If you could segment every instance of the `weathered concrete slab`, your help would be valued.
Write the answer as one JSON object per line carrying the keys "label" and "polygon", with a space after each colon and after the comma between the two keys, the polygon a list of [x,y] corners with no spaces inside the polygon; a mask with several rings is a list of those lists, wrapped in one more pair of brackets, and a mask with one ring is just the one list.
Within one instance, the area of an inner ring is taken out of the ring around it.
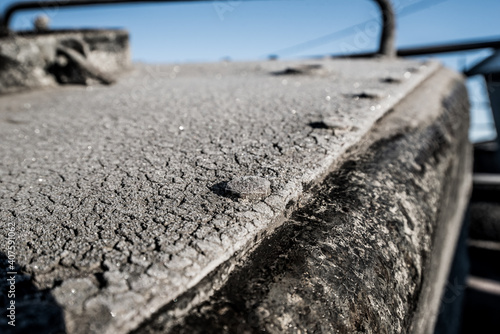
{"label": "weathered concrete slab", "polygon": [[[310,190],[366,144],[375,124],[425,80],[442,71],[436,62],[368,60],[332,60],[297,62],[229,63],[202,65],[139,65],[113,87],[68,87],[0,97],[0,167],[1,235],[7,237],[9,223],[16,227],[16,261],[26,295],[18,300],[18,306],[27,312],[36,308],[46,310],[48,316],[26,318],[19,310],[18,325],[29,326],[48,317],[64,316],[66,331],[73,333],[127,333],[142,324],[157,312],[165,321],[154,320],[169,329],[196,305],[207,299],[227,281],[228,275],[265,237],[286,221],[288,216],[315,194]],[[254,175],[270,182],[270,194],[240,198],[224,191],[228,181]],[[406,126],[417,127],[437,119],[414,112]],[[468,122],[460,117],[456,125],[462,130]],[[393,123],[397,130],[401,131],[401,123]],[[462,118],[465,110],[456,111]]]}
{"label": "weathered concrete slab", "polygon": [[[472,150],[467,138],[468,126],[468,104],[464,86],[458,76],[448,71],[439,71],[394,108],[392,112],[378,122],[356,149],[346,159],[340,168],[308,192],[312,197],[254,251],[248,260],[232,274],[225,286],[206,302],[191,310],[189,316],[177,325],[171,307],[155,316],[147,325],[140,328],[137,333],[283,333],[433,333],[441,302],[454,302],[450,295],[442,296],[471,187]],[[460,286],[449,287],[454,294]]]}

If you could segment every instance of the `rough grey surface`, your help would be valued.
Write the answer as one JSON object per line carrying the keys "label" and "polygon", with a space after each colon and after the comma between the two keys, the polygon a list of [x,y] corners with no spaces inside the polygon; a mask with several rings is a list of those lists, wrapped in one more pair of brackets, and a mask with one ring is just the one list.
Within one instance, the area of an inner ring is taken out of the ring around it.
{"label": "rough grey surface", "polygon": [[[27,307],[35,300],[52,305],[54,300],[61,306],[67,331],[73,333],[127,333],[167,305],[176,320],[222,285],[237,262],[267,234],[285,221],[284,216],[300,203],[304,192],[337,166],[348,150],[361,141],[379,118],[440,67],[435,63],[374,60],[329,60],[301,62],[226,63],[202,65],[139,65],[113,87],[68,87],[0,97],[0,218],[0,235],[7,236],[7,223],[14,223],[17,235],[17,264],[29,288],[24,300]],[[271,183],[271,195],[260,201],[237,200],[222,194],[220,185],[235,178],[250,175],[265,178]],[[356,127],[341,132],[321,126],[323,119],[331,116],[355,122]],[[314,72],[300,75],[277,75],[273,73],[305,64]],[[192,295],[176,306],[177,298],[189,291]],[[36,318],[24,318],[19,314],[19,324],[28,324]],[[401,79],[390,83],[380,79],[389,76]]]}
{"label": "rough grey surface", "polygon": [[[137,333],[415,333],[432,333],[438,305],[426,299],[426,294],[438,295],[438,303],[442,286],[438,282],[435,265],[448,268],[451,263],[453,252],[443,262],[441,245],[451,241],[452,251],[456,238],[453,231],[460,229],[471,181],[471,148],[468,142],[468,102],[464,85],[458,78],[441,73],[439,78],[433,78],[420,90],[418,98],[399,106],[375,128],[365,144],[366,148],[353,154],[343,165],[310,191],[313,196],[307,204],[293,213],[291,217],[258,247],[244,264],[232,274],[225,286],[206,302],[194,308],[182,322],[173,328],[167,310],[157,315],[152,322],[139,329]],[[459,221],[451,221],[457,212]],[[423,317],[417,309],[424,309]],[[433,101],[423,102],[422,97]]]}
{"label": "rough grey surface", "polygon": [[130,54],[128,32],[120,30],[62,30],[48,31],[22,32],[0,38],[0,94],[4,94],[37,88],[54,86],[60,83],[89,84],[95,81],[107,83],[114,81],[108,78],[117,74],[130,66]]}

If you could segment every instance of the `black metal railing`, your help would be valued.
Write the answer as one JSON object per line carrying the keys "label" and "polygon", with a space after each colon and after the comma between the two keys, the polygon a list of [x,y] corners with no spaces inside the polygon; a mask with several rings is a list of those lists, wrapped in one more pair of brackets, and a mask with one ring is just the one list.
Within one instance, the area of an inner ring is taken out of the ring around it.
{"label": "black metal railing", "polygon": [[[9,34],[10,21],[15,13],[24,10],[55,8],[70,7],[87,6],[134,3],[155,3],[194,2],[200,2],[208,0],[49,0],[47,1],[31,1],[15,3],[6,9],[0,23],[0,35],[5,35]],[[382,14],[382,24],[383,24],[379,47],[377,55],[391,56],[395,56],[395,35],[396,27],[394,11],[389,0],[374,0],[377,4]]]}

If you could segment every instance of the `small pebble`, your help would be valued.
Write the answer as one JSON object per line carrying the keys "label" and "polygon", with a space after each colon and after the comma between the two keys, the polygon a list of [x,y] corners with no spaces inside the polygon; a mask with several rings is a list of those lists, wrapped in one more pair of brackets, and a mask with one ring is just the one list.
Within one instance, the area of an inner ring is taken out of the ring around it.
{"label": "small pebble", "polygon": [[246,176],[244,177],[238,177],[234,179],[227,183],[225,190],[230,194],[237,197],[244,199],[255,200],[259,200],[264,198],[270,195],[271,191],[271,185],[269,181],[264,178],[255,176]]}
{"label": "small pebble", "polygon": [[353,125],[347,120],[337,117],[324,117],[322,121],[326,128],[333,129],[347,129],[352,127]]}

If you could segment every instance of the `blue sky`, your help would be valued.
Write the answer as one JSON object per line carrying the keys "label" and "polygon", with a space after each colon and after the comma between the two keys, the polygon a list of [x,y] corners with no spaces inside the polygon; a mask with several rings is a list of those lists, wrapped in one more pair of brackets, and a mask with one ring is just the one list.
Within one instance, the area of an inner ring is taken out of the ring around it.
{"label": "blue sky", "polygon": [[[268,55],[275,54],[282,58],[299,58],[314,55],[339,54],[348,51],[372,51],[376,49],[380,27],[377,8],[372,0],[276,0],[242,1],[231,1],[159,4],[130,4],[54,9],[45,12],[51,19],[51,26],[55,28],[99,27],[104,28],[126,28],[131,33],[132,56],[134,61],[155,62],[191,62],[218,61],[225,58],[236,60],[248,60],[265,59]],[[436,44],[454,41],[494,38],[500,39],[500,0],[393,0],[398,22],[397,46],[401,47]],[[439,58],[448,66],[459,70],[472,64],[485,57],[488,51],[463,53]],[[11,26],[15,29],[30,29],[34,17],[44,11],[25,11],[16,15]],[[471,83],[471,93],[478,99],[483,100],[480,83]],[[0,2],[0,10],[4,10],[7,5],[17,1],[5,0]],[[486,114],[480,117],[479,122],[488,122]]]}
{"label": "blue sky", "polygon": [[[46,12],[51,18],[53,27],[123,27],[131,32],[133,59],[154,62],[216,61],[226,57],[237,60],[258,59],[270,54],[292,57],[343,52],[341,45],[356,46],[360,51],[375,50],[378,37],[378,13],[372,0],[262,0],[258,1],[228,1],[195,3],[151,4],[131,4],[55,9]],[[500,0],[393,0],[398,16],[398,46],[406,46],[428,44],[458,40],[500,36]],[[16,30],[30,28],[32,20],[40,11],[25,11],[14,16],[13,26]],[[347,29],[345,35],[330,39],[319,45],[313,43],[307,48],[287,49],[293,46]],[[1,11],[13,0],[4,0],[0,7]]]}

